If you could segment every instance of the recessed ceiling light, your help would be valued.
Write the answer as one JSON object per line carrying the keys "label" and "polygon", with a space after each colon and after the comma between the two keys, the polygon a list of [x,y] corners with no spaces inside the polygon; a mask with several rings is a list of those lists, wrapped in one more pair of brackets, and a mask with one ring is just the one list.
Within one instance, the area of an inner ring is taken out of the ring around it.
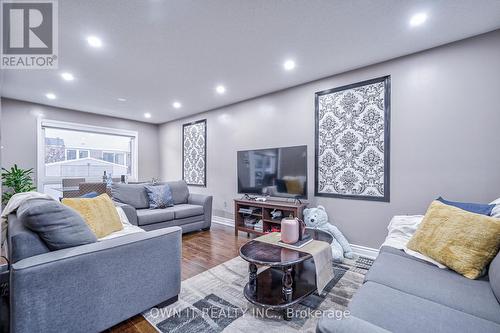
{"label": "recessed ceiling light", "polygon": [[90,46],[95,48],[99,48],[102,47],[102,43],[101,39],[95,36],[89,36],[88,38],[87,36],[87,41]]}
{"label": "recessed ceiling light", "polygon": [[48,93],[44,96],[49,99],[52,100],[56,99],[56,95],[53,93]]}
{"label": "recessed ceiling light", "polygon": [[146,112],[145,114],[144,112],[144,117],[148,119],[152,117],[151,113]]}
{"label": "recessed ceiling light", "polygon": [[292,70],[294,69],[296,65],[294,61],[292,60],[286,60],[283,65],[284,69],[288,71]]}
{"label": "recessed ceiling light", "polygon": [[178,109],[181,108],[182,104],[179,102],[177,101],[172,104],[174,108]]}
{"label": "recessed ceiling light", "polygon": [[410,22],[409,21],[410,26],[415,27],[420,25],[424,23],[427,19],[427,14],[422,12],[416,14],[411,17]]}
{"label": "recessed ceiling light", "polygon": [[219,94],[224,94],[226,92],[226,88],[222,85],[218,85],[216,88],[216,92]]}
{"label": "recessed ceiling light", "polygon": [[117,100],[121,102],[124,102],[128,99],[124,98],[117,98]]}
{"label": "recessed ceiling light", "polygon": [[74,78],[73,74],[72,74],[68,72],[64,72],[60,74],[62,75],[61,76],[64,80],[69,81],[73,81],[74,79]]}

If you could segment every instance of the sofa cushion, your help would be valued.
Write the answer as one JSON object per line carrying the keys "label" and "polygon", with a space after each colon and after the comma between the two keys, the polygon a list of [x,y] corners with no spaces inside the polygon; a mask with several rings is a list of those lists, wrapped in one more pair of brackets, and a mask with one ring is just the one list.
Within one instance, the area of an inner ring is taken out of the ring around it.
{"label": "sofa cushion", "polygon": [[117,183],[112,185],[111,190],[113,200],[122,203],[127,204],[137,209],[149,208],[149,200],[144,184],[121,184]]}
{"label": "sofa cushion", "polygon": [[[432,265],[436,267],[434,263],[432,263],[429,261],[416,257],[407,253],[403,250],[399,249],[389,246],[382,246],[379,251],[379,255],[383,253],[389,253],[401,256],[410,259],[423,263],[431,264]],[[441,265],[445,268],[447,266]]]}
{"label": "sofa cushion", "polygon": [[380,327],[361,319],[351,315],[344,318],[340,320],[336,318],[334,318],[325,315],[325,316],[321,318],[317,325],[316,329],[316,333],[390,333],[390,332]]}
{"label": "sofa cushion", "polygon": [[187,184],[184,180],[180,180],[178,181],[172,181],[160,183],[161,184],[168,184],[170,187],[175,205],[187,203],[188,201],[189,194],[189,190]]}
{"label": "sofa cushion", "polygon": [[407,248],[421,253],[443,264],[470,279],[476,279],[482,274],[483,270],[497,254],[500,247],[500,219],[473,213],[452,206],[446,205],[438,201],[433,201],[426,213],[422,222],[413,236],[407,244]]}
{"label": "sofa cushion", "polygon": [[376,282],[401,291],[477,316],[487,320],[495,321],[500,324],[500,306],[491,289],[489,281],[485,280],[470,280],[450,270],[439,268],[429,263],[420,262],[413,259],[386,252],[381,252],[365,277],[366,281]]}
{"label": "sofa cushion", "polygon": [[50,252],[50,250],[45,242],[40,238],[38,234],[25,227],[15,214],[10,214],[8,217],[8,241],[9,251],[8,249],[10,263],[13,264],[23,259],[37,255]]}
{"label": "sofa cushion", "polygon": [[106,194],[102,194],[94,198],[63,198],[62,203],[74,209],[81,214],[85,221],[97,238],[102,238],[112,233],[124,229],[114,204],[110,197]]}
{"label": "sofa cushion", "polygon": [[500,303],[500,252],[499,252],[494,259],[490,265],[489,270],[489,279],[491,286],[492,289],[499,303]]}
{"label": "sofa cushion", "polygon": [[54,200],[42,199],[30,199],[21,204],[17,211],[17,216],[24,226],[37,234],[44,242],[50,250],[57,250],[87,244],[96,242],[97,238],[93,233],[80,214],[74,210]]}
{"label": "sofa cushion", "polygon": [[349,308],[352,315],[393,332],[419,333],[424,332],[444,333],[461,332],[471,332],[496,333],[500,332],[500,324],[480,318],[426,299],[400,291],[384,285],[368,281],[356,293],[350,303]]}
{"label": "sofa cushion", "polygon": [[137,210],[137,220],[139,226],[169,221],[174,219],[174,214],[173,207],[162,209],[141,209]]}
{"label": "sofa cushion", "polygon": [[161,209],[173,206],[174,203],[171,190],[168,184],[162,184],[158,185],[145,185],[145,188],[148,195],[149,203],[149,208],[154,209]]}
{"label": "sofa cushion", "polygon": [[197,216],[205,214],[204,213],[204,211],[203,206],[198,205],[186,204],[179,204],[171,208],[174,212],[174,218],[177,219],[181,219],[189,217]]}

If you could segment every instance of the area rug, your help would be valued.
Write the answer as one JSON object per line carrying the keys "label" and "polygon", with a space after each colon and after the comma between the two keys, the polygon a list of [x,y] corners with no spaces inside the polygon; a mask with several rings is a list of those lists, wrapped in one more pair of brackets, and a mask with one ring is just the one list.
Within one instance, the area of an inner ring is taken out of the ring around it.
{"label": "area rug", "polygon": [[372,259],[360,257],[356,260],[348,260],[342,264],[333,264],[335,277],[327,286],[321,295],[314,293],[295,306],[291,321],[283,321],[281,313],[257,307],[248,302],[243,295],[243,289],[248,280],[248,263],[237,257],[209,270],[183,281],[178,301],[170,306],[159,308],[153,308],[142,314],[159,332],[199,333],[206,332],[212,333],[225,332],[259,332],[263,333],[282,332],[315,332],[316,323],[323,315],[339,319],[347,315],[346,308],[353,295],[363,282],[364,276],[373,263]]}

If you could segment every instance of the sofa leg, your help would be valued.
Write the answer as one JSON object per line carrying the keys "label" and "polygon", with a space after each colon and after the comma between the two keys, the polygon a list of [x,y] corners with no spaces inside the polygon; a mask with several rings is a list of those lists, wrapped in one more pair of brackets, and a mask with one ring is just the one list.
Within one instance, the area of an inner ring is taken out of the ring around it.
{"label": "sofa leg", "polygon": [[172,304],[178,301],[178,295],[175,296],[157,305],[156,304],[156,308],[162,308]]}
{"label": "sofa leg", "polygon": [[203,228],[200,230],[205,231],[209,231],[210,229],[210,225],[209,227]]}

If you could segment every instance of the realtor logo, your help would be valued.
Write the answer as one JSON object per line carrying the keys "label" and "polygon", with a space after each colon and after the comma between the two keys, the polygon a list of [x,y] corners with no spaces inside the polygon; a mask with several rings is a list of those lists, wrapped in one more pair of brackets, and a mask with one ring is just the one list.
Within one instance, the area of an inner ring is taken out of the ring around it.
{"label": "realtor logo", "polygon": [[21,0],[15,1],[3,1],[1,6],[2,30],[2,41],[1,68],[8,69],[53,69],[57,68],[58,62],[57,4],[57,0],[49,0],[41,1],[33,0],[29,1]]}

